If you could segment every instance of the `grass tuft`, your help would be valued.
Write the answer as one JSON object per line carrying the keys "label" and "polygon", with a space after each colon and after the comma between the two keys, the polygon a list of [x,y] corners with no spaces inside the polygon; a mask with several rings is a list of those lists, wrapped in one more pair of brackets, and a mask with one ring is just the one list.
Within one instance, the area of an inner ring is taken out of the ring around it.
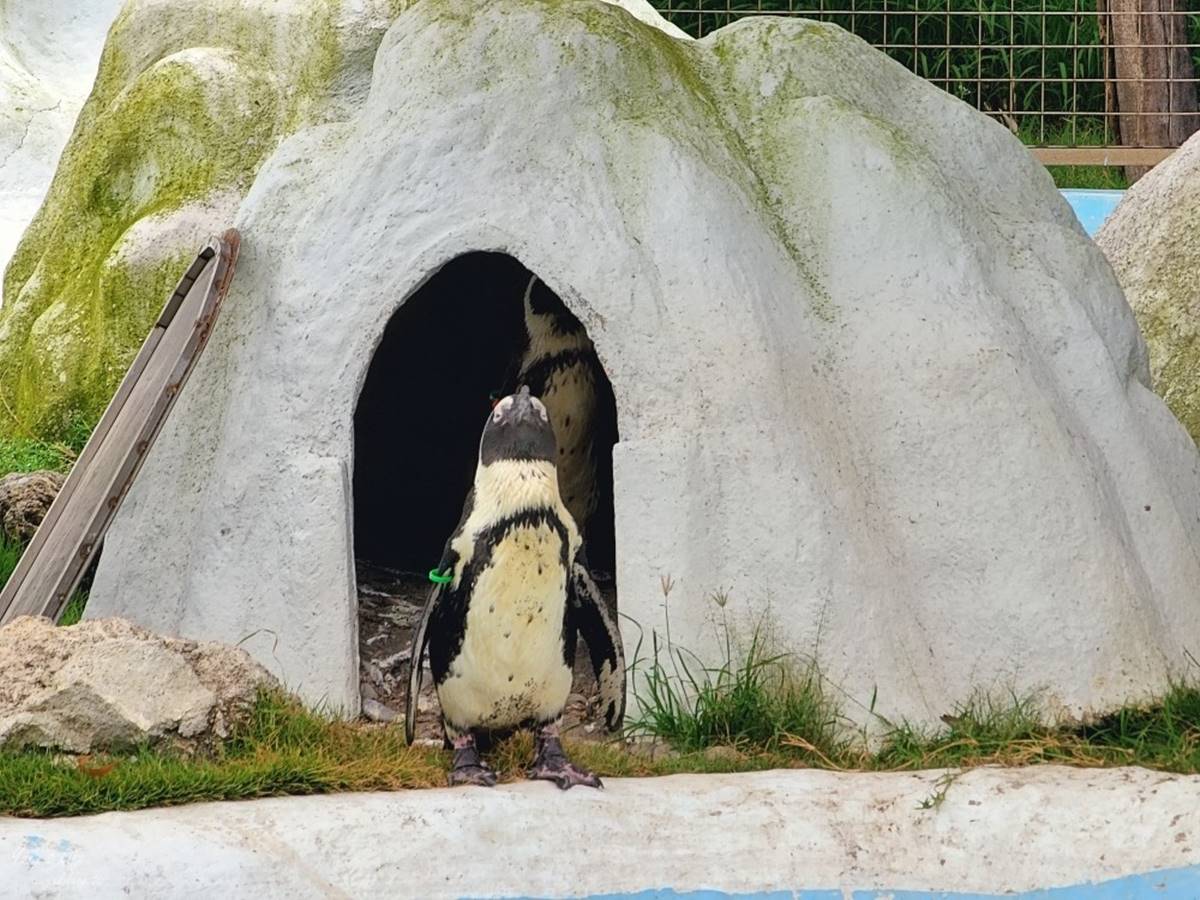
{"label": "grass tuft", "polygon": [[718,667],[706,667],[685,651],[659,644],[655,634],[652,658],[644,671],[633,676],[642,714],[627,726],[631,736],[657,736],[685,754],[720,745],[774,754],[787,746],[812,759],[840,757],[844,751],[839,712],[822,691],[820,676],[811,665],[797,671],[787,655],[769,655],[765,650],[760,632],[755,634],[744,659],[735,663],[727,641],[724,662]]}
{"label": "grass tuft", "polygon": [[24,544],[9,537],[0,530],[0,589],[4,586],[17,566],[24,550]]}
{"label": "grass tuft", "polygon": [[839,710],[825,693],[815,664],[801,664],[793,655],[769,652],[762,622],[758,623],[741,658],[736,660],[733,635],[724,614],[729,597],[721,593],[711,598],[723,617],[717,631],[721,638],[723,658],[718,666],[705,666],[695,654],[674,645],[670,631],[670,595],[675,583],[667,576],[661,582],[665,612],[665,638],[661,643],[657,632],[651,633],[651,657],[643,662],[635,649],[630,680],[642,714],[628,723],[627,732],[632,737],[652,736],[663,740],[682,753],[693,753],[718,745],[772,755],[787,747],[791,755],[817,763],[846,755],[845,730]]}
{"label": "grass tuft", "polygon": [[64,472],[69,469],[75,458],[71,449],[65,445],[55,444],[28,438],[0,438],[0,475],[18,472],[22,473],[43,470],[50,470]]}
{"label": "grass tuft", "polygon": [[89,596],[88,591],[77,589],[71,597],[59,618],[58,625],[65,627],[75,625],[80,622]]}

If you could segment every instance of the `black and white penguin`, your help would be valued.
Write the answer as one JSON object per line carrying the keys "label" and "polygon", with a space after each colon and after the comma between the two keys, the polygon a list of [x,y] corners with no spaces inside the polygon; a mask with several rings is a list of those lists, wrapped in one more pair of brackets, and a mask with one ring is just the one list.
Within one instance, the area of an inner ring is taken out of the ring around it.
{"label": "black and white penguin", "polygon": [[509,378],[508,389],[524,384],[543,402],[549,414],[557,445],[557,466],[562,499],[588,544],[592,564],[610,572],[614,562],[612,548],[601,544],[594,523],[605,517],[611,522],[612,477],[610,451],[617,438],[615,401],[595,349],[581,322],[537,276],[530,277],[523,298],[526,340],[514,378]]}
{"label": "black and white penguin", "polygon": [[480,757],[475,740],[480,734],[530,726],[536,729],[536,756],[528,777],[554,781],[563,790],[577,784],[601,787],[599,777],[570,763],[559,740],[559,725],[571,686],[577,635],[584,639],[598,683],[606,724],[612,730],[621,724],[625,706],[624,658],[620,635],[585,565],[581,535],[560,494],[555,438],[546,407],[524,387],[497,402],[484,425],[473,487],[466,500],[459,525],[447,543],[434,585],[414,637],[406,722],[406,739],[413,741],[423,653],[427,644],[447,739],[454,751],[450,784],[494,785],[497,778]]}

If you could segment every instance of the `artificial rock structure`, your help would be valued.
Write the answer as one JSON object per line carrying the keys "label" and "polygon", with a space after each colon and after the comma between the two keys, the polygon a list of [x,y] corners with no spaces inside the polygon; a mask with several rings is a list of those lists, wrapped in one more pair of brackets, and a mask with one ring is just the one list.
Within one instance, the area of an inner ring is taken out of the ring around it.
{"label": "artificial rock structure", "polygon": [[77,115],[91,88],[106,32],[120,5],[120,0],[39,0],[35,2],[0,1],[0,271],[1,275],[23,232],[39,208]]}
{"label": "artificial rock structure", "polygon": [[[742,635],[757,624],[785,649],[813,656],[859,722],[878,714],[930,724],[974,689],[1039,690],[1052,709],[1082,715],[1160,690],[1200,640],[1200,458],[1184,430],[1150,389],[1145,346],[1113,275],[1040,168],[1005,130],[837,28],[799,20],[750,19],[693,42],[667,27],[644,3],[589,0],[420,0],[336,17],[324,68],[286,67],[262,92],[299,70],[338,86],[264,135],[263,157],[218,186],[249,184],[228,206],[244,239],[239,271],[212,339],[107,539],[88,615],[122,614],[158,631],[240,642],[292,688],[350,710],[357,706],[354,567],[356,531],[394,529],[396,543],[440,543],[462,500],[447,489],[363,520],[353,484],[439,483],[438,456],[462,454],[482,424],[490,375],[472,362],[506,334],[491,322],[517,272],[536,272],[585,323],[612,381],[621,436],[613,452],[617,585],[630,650],[669,613],[675,642],[715,660],[714,620],[723,617]],[[404,371],[355,435],[358,397],[386,350],[389,321],[403,333],[394,355],[431,361]],[[230,73],[219,89],[232,108],[259,95],[255,75]],[[218,63],[197,40],[169,58],[205,71]],[[228,0],[243,22],[288,4]],[[390,440],[362,463],[376,429]],[[129,41],[139,20],[132,12],[119,23]]]}
{"label": "artificial rock structure", "polygon": [[1147,340],[1154,387],[1196,441],[1200,442],[1200,134],[1196,135],[1131,188],[1097,235],[1097,243],[1109,258]]}

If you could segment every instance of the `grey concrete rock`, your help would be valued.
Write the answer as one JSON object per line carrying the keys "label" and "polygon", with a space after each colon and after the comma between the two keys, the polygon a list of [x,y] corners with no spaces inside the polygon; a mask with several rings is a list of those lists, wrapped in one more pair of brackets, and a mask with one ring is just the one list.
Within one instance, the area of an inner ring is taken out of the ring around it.
{"label": "grey concrete rock", "polygon": [[[759,627],[779,650],[814,658],[856,727],[902,720],[929,727],[977,691],[1036,693],[1054,716],[1083,718],[1164,691],[1199,641],[1200,454],[1150,386],[1145,345],[1114,275],[1042,168],[1010,132],[834,25],[755,16],[694,41],[670,35],[650,11],[637,18],[608,4],[427,0],[405,6],[377,47],[369,93],[347,96],[346,118],[296,131],[262,165],[234,220],[245,239],[236,277],[205,351],[106,538],[88,614],[123,615],[163,632],[239,642],[309,700],[359,712],[353,427],[361,388],[392,315],[436,300],[442,268],[470,251],[504,251],[540,276],[584,323],[615,389],[621,437],[613,452],[617,584],[627,652],[665,634],[708,666],[720,665],[725,650],[714,616],[746,636]],[[456,342],[407,318],[411,340]],[[403,387],[436,405],[437,384]],[[414,419],[414,434],[435,442],[439,435]]]}
{"label": "grey concrete rock", "polygon": [[362,711],[364,716],[371,721],[381,723],[389,723],[394,721],[398,718],[398,713],[389,707],[378,701],[373,699],[364,699],[362,703]]}
{"label": "grey concrete rock", "polygon": [[161,637],[120,619],[94,620],[64,629],[41,617],[21,617],[0,629],[0,748],[48,747],[79,753],[122,748],[144,743],[198,748],[227,735],[230,727],[249,709],[260,688],[277,686],[276,680],[242,650],[223,645]]}
{"label": "grey concrete rock", "polygon": [[26,542],[32,538],[66,479],[62,474],[51,471],[38,471],[30,473],[13,473],[0,478],[0,525],[5,535],[11,539]]}
{"label": "grey concrete rock", "polygon": [[1145,336],[1155,389],[1196,441],[1200,443],[1200,134],[1196,135],[1131,188],[1095,238],[1109,259]]}

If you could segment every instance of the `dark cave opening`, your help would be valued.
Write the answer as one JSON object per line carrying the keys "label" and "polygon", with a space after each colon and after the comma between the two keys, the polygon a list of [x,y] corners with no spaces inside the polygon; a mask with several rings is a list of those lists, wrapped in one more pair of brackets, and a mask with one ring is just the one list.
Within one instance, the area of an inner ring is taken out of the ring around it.
{"label": "dark cave opening", "polygon": [[[516,259],[504,253],[474,252],[452,259],[399,308],[388,323],[375,352],[355,412],[353,481],[355,554],[359,562],[397,572],[423,574],[438,563],[444,545],[458,521],[475,470],[480,433],[491,406],[491,393],[502,388],[505,376],[526,344],[522,301],[532,273]],[[601,505],[588,527],[587,548],[593,569],[613,572],[612,443],[600,448],[597,481]],[[612,415],[614,442],[616,406],[606,374],[598,392],[599,403]]]}
{"label": "dark cave opening", "polygon": [[[389,321],[373,356],[356,406],[354,426],[353,493],[361,695],[365,715],[393,715],[403,709],[414,631],[430,589],[426,574],[440,562],[443,547],[456,525],[475,472],[480,434],[492,407],[492,393],[501,390],[527,346],[524,297],[533,274],[514,258],[503,253],[471,252],[449,262],[402,304]],[[594,571],[613,571],[612,447],[616,440],[616,406],[608,376],[601,372],[595,406],[611,415],[611,438],[591,442],[599,450],[596,482],[600,503],[587,528],[588,559]],[[426,679],[416,727],[418,736],[436,739],[441,727],[432,679]],[[590,697],[596,688],[583,652],[577,654],[576,690]],[[583,702],[568,710],[564,722],[579,724],[593,709]],[[616,609],[616,584],[598,579],[610,612]]]}

